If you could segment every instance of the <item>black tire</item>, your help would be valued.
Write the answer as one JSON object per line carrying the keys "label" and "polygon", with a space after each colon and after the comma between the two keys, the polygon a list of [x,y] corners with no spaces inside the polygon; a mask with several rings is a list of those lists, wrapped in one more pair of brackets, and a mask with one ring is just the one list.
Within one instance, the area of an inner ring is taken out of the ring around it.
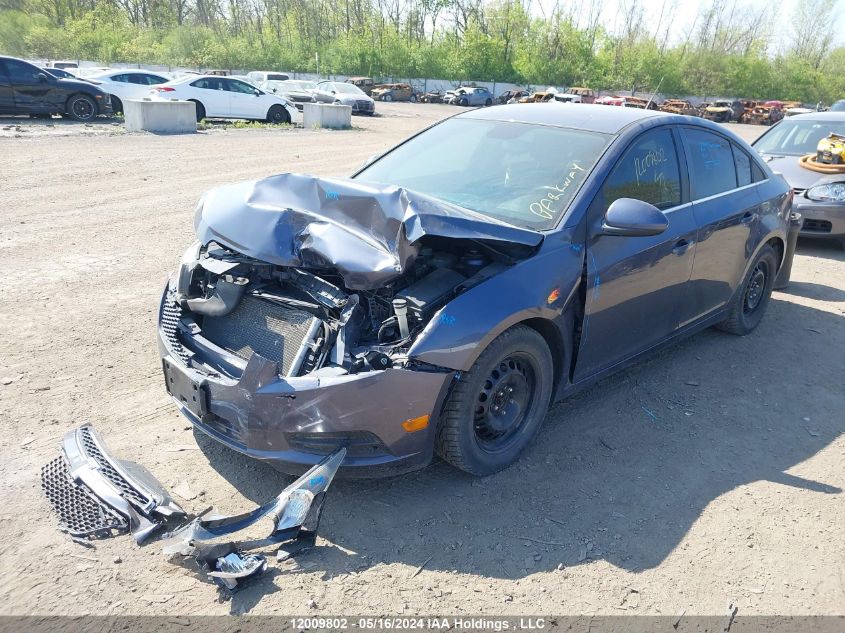
{"label": "black tire", "polygon": [[195,104],[196,110],[196,121],[201,122],[206,116],[206,111],[202,103],[198,101],[192,100]]}
{"label": "black tire", "polygon": [[540,334],[527,326],[517,325],[501,334],[486,348],[473,365],[453,386],[444,403],[435,445],[438,455],[453,466],[477,476],[486,476],[501,470],[513,463],[538,432],[548,409],[553,387],[553,362],[550,350]]}
{"label": "black tire", "polygon": [[727,318],[715,327],[731,334],[742,336],[746,335],[753,331],[760,322],[768,304],[778,270],[778,260],[775,252],[771,245],[765,245],[760,251],[751,266],[742,284],[732,299]]}
{"label": "black tire", "polygon": [[486,105],[488,107],[492,105],[492,100],[489,98],[488,98],[485,103],[485,107]]}
{"label": "black tire", "polygon": [[267,122],[274,124],[286,124],[290,123],[290,116],[286,109],[282,106],[277,104],[270,107],[267,116]]}
{"label": "black tire", "polygon": [[382,100],[385,102],[390,102],[393,100],[391,94],[386,94],[382,96]]}
{"label": "black tire", "polygon": [[112,108],[113,114],[123,113],[123,105],[121,100],[115,95],[111,95],[110,97]]}
{"label": "black tire", "polygon": [[67,101],[67,114],[74,120],[82,122],[89,122],[96,118],[98,112],[96,103],[94,99],[86,94],[75,94]]}
{"label": "black tire", "polygon": [[410,102],[415,103],[417,102],[417,96],[414,94],[412,94],[409,99]]}
{"label": "black tire", "polygon": [[459,100],[459,105],[463,107],[468,107],[469,105],[469,103],[467,99],[463,99]]}

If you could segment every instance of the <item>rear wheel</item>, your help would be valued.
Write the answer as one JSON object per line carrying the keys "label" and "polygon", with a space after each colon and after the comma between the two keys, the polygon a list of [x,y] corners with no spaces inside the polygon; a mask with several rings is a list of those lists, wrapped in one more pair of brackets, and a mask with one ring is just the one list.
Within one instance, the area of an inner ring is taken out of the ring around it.
{"label": "rear wheel", "polygon": [[117,97],[113,95],[110,96],[113,113],[117,114],[118,113],[123,113],[123,106],[122,101]]}
{"label": "rear wheel", "polygon": [[383,94],[382,100],[386,102],[391,102],[392,100],[392,95],[390,94],[385,94],[384,96]]}
{"label": "rear wheel", "polygon": [[203,120],[206,116],[206,111],[203,105],[199,101],[191,100],[195,103],[196,111],[196,121],[199,122]]}
{"label": "rear wheel", "polygon": [[553,387],[553,362],[549,348],[540,334],[527,326],[518,325],[508,330],[495,339],[453,387],[444,404],[436,441],[436,449],[441,458],[460,469],[478,476],[489,475],[505,468],[513,463],[538,432],[547,411]]}
{"label": "rear wheel", "polygon": [[267,116],[267,122],[274,124],[285,124],[290,123],[290,117],[286,109],[280,105],[273,105],[269,110]]}
{"label": "rear wheel", "polygon": [[93,120],[97,114],[97,107],[93,98],[85,94],[78,94],[71,97],[67,105],[67,112],[70,117],[77,121],[86,122]]}
{"label": "rear wheel", "polygon": [[737,335],[746,335],[755,329],[761,320],[769,301],[777,271],[777,257],[773,248],[769,245],[765,245],[758,254],[743,282],[731,302],[727,318],[716,326],[722,330]]}
{"label": "rear wheel", "polygon": [[412,94],[409,99],[410,102],[415,103],[417,102],[417,96],[414,94]]}

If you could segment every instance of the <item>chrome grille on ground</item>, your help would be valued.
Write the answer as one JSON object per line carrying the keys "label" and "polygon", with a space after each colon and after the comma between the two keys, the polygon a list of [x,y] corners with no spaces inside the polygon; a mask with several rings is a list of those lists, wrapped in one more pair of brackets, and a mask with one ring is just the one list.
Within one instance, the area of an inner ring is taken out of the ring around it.
{"label": "chrome grille on ground", "polygon": [[231,313],[221,317],[204,317],[202,327],[202,333],[208,340],[246,360],[256,353],[270,360],[280,362],[282,375],[287,375],[297,357],[302,346],[310,342],[306,340],[314,324],[318,320],[308,312],[288,308],[284,306],[250,296],[245,296]]}
{"label": "chrome grille on ground", "polygon": [[143,495],[142,493],[135,489],[102,453],[93,436],[89,426],[84,426],[79,429],[85,452],[89,457],[94,459],[100,467],[100,471],[119,491],[121,495],[128,501],[132,502],[141,507],[147,506],[152,500]]}
{"label": "chrome grille on ground", "polygon": [[110,536],[114,531],[124,532],[129,530],[128,520],[96,497],[88,489],[72,480],[64,457],[60,456],[43,466],[41,471],[42,487],[59,519],[61,529],[74,536]]}

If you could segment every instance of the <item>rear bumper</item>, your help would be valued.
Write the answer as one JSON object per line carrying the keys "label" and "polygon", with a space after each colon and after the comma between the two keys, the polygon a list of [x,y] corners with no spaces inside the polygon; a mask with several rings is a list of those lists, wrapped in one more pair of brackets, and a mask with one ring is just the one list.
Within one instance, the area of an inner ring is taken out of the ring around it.
{"label": "rear bumper", "polygon": [[[450,372],[420,371],[398,368],[347,375],[316,377],[310,376],[280,378],[277,364],[257,354],[252,355],[239,377],[233,378],[196,369],[193,359],[225,367],[225,350],[215,351],[198,335],[163,327],[160,312],[158,335],[160,353],[166,368],[186,376],[204,391],[205,406],[202,414],[191,410],[185,403],[173,397],[181,412],[197,429],[232,449],[270,464],[283,472],[299,475],[342,445],[348,450],[339,476],[375,477],[399,474],[426,466],[432,459],[438,410],[454,374]],[[403,429],[402,422],[423,415],[431,415],[428,427],[410,434]]]}
{"label": "rear bumper", "polygon": [[803,199],[792,206],[794,210],[802,214],[803,223],[799,236],[807,238],[826,238],[841,239],[845,238],[845,203],[814,203]]}

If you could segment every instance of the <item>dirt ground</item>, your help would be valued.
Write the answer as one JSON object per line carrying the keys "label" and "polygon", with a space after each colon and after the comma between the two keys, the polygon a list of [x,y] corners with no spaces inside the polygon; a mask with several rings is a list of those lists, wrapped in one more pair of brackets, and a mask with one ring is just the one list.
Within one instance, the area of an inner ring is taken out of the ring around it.
{"label": "dirt ground", "polygon": [[[167,486],[185,483],[197,497],[178,501],[191,510],[244,511],[275,496],[291,479],[194,434],[165,393],[155,341],[155,316],[162,285],[192,237],[192,216],[199,194],[215,185],[288,171],[347,176],[362,160],[455,110],[447,105],[379,104],[380,117],[354,119],[355,129],[347,132],[219,128],[190,136],[125,135],[108,122],[88,127],[55,122],[53,128],[24,119],[0,119],[0,203],[0,570],[0,614],[543,614],[724,614],[732,602],[741,614],[842,614],[845,603],[845,503],[845,395],[842,382],[845,341],[845,252],[826,244],[800,243],[790,290],[776,293],[759,330],[744,339],[709,330],[552,408],[541,436],[516,466],[480,481],[438,462],[423,471],[388,480],[335,482],[327,502],[318,547],[295,562],[275,563],[261,580],[229,600],[221,600],[215,587],[165,560],[158,543],[137,547],[129,536],[100,541],[87,550],[60,534],[40,487],[39,468],[56,455],[61,435],[83,422],[93,422],[118,456],[143,463]],[[762,129],[733,125],[748,140]]]}

